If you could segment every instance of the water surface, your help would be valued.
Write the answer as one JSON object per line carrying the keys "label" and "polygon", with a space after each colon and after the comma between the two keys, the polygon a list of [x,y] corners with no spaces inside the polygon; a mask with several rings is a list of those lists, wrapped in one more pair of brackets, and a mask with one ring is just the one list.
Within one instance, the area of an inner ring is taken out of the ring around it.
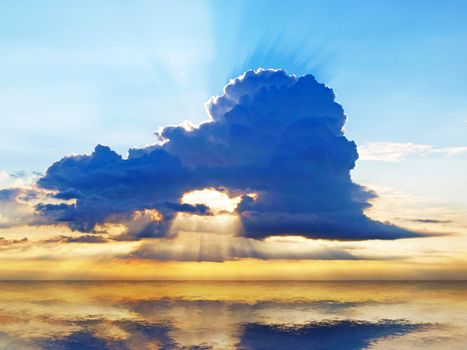
{"label": "water surface", "polygon": [[25,349],[173,349],[177,350],[228,349],[252,350],[267,349],[314,349],[346,350],[359,349],[439,349],[454,350],[467,348],[467,282],[0,282],[0,349],[20,350]]}

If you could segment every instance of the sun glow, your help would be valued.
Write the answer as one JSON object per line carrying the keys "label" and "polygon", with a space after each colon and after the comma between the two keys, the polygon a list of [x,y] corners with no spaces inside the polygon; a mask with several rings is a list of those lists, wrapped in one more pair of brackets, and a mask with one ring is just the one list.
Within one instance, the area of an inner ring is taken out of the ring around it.
{"label": "sun glow", "polygon": [[229,212],[230,213],[234,212],[241,200],[241,195],[233,197],[229,197],[228,193],[225,191],[212,188],[207,188],[205,189],[192,191],[184,194],[181,200],[182,203],[192,205],[201,204],[205,205],[211,209],[215,213]]}
{"label": "sun glow", "polygon": [[229,258],[231,250],[245,242],[241,237],[243,229],[239,215],[235,211],[241,200],[241,195],[230,197],[227,191],[209,188],[185,193],[181,199],[181,203],[193,205],[202,204],[208,206],[213,215],[199,215],[191,213],[177,213],[171,225],[170,234],[167,239],[156,242],[149,240],[143,243],[139,253],[139,257],[167,260],[212,261],[222,261]]}

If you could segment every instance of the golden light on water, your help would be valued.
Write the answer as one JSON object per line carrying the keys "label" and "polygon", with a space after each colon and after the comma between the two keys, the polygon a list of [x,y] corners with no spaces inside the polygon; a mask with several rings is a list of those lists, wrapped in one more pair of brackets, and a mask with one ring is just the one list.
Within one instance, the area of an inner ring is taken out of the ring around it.
{"label": "golden light on water", "polygon": [[461,350],[465,344],[467,324],[467,284],[463,282],[281,282],[274,281],[262,282],[109,282],[0,282],[0,348],[25,350],[63,348],[71,344],[84,349],[98,346],[105,349],[183,349],[203,346],[215,350],[235,350],[252,347],[256,342],[273,341],[289,348],[304,341],[308,344],[318,341],[332,346],[344,343],[353,348],[379,350],[398,349],[431,350]]}

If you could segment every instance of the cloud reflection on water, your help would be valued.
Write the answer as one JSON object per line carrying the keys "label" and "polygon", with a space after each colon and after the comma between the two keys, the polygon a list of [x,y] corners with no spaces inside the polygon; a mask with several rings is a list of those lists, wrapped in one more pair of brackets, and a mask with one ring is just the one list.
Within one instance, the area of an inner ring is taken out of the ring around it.
{"label": "cloud reflection on water", "polygon": [[462,349],[467,330],[467,283],[462,282],[252,282],[0,282],[0,349],[45,349],[49,350],[62,349],[232,349],[249,350],[272,349],[350,349]]}

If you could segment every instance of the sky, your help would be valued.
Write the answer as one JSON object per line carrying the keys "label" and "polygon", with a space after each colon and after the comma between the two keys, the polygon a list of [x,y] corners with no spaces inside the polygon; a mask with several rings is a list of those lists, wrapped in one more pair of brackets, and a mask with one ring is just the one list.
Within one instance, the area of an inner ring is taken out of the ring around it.
{"label": "sky", "polygon": [[466,97],[467,26],[463,17],[467,7],[464,1],[306,1],[235,1],[111,2],[3,1],[0,5],[0,90],[2,135],[0,145],[0,278],[7,279],[188,279],[374,279],[466,279],[467,194],[467,106]]}

